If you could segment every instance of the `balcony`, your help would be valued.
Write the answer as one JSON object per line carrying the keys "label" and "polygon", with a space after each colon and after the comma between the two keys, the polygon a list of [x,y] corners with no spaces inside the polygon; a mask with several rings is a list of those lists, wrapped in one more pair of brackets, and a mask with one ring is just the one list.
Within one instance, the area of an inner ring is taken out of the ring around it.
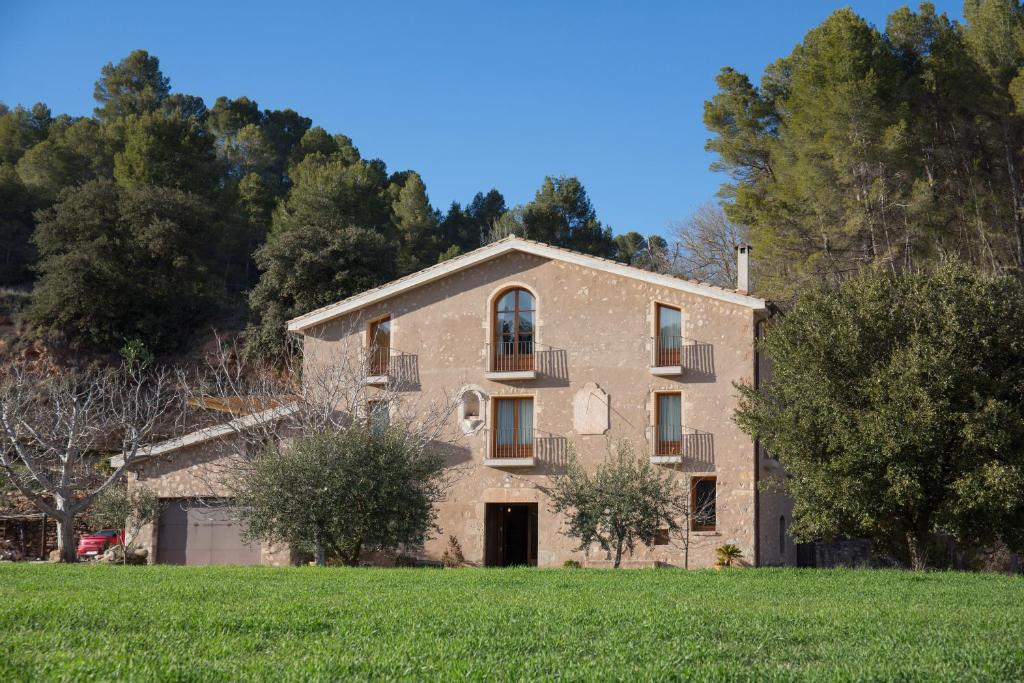
{"label": "balcony", "polygon": [[698,381],[715,381],[713,345],[708,343],[677,336],[657,336],[651,338],[650,373],[655,376],[666,377],[677,377],[686,374],[688,379]]}
{"label": "balcony", "polygon": [[659,376],[677,376],[682,374],[683,362],[683,346],[690,341],[680,336],[657,336],[652,338],[652,354],[650,370],[652,375]]}
{"label": "balcony", "polygon": [[393,348],[379,347],[365,349],[365,383],[372,385],[405,384],[418,383],[418,357],[414,354],[407,353]]}
{"label": "balcony", "polygon": [[485,372],[485,378],[496,381],[518,381],[535,379],[537,375],[536,353],[538,345],[531,340],[518,340],[516,341],[491,343],[486,345],[487,370]]}
{"label": "balcony", "polygon": [[535,463],[535,431],[530,428],[520,427],[516,428],[499,428],[488,431],[488,451],[484,461],[485,466],[501,468],[520,467],[532,467]]}
{"label": "balcony", "polygon": [[687,464],[698,470],[714,469],[714,450],[712,434],[687,427],[662,425],[656,428],[656,437],[651,460],[651,464]]}

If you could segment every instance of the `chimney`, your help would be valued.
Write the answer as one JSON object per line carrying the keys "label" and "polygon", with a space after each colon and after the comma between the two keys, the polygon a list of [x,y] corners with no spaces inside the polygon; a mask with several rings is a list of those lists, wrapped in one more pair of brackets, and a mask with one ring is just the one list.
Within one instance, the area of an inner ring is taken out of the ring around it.
{"label": "chimney", "polygon": [[749,260],[752,247],[746,244],[742,244],[737,246],[736,250],[737,254],[737,291],[745,295],[750,293],[749,266]]}

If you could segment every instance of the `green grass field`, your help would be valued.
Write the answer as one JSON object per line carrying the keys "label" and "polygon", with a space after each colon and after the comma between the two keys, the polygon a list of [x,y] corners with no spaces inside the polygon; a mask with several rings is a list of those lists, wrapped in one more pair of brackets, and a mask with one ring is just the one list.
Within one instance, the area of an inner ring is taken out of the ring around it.
{"label": "green grass field", "polygon": [[463,679],[801,680],[1024,681],[1024,578],[948,573],[788,570],[677,571],[673,570],[416,570],[38,566],[0,565],[0,680],[214,680]]}

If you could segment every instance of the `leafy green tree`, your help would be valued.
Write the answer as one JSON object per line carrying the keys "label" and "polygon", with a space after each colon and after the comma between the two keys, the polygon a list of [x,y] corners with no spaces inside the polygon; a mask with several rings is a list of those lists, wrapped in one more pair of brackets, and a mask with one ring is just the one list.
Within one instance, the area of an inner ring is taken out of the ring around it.
{"label": "leafy green tree", "polygon": [[95,83],[94,98],[98,104],[94,111],[98,119],[103,122],[131,115],[139,115],[155,111],[170,94],[170,81],[160,70],[158,57],[152,56],[145,50],[134,50],[116,65],[109,63],[102,68],[100,79]]}
{"label": "leafy green tree", "polygon": [[300,143],[305,134],[310,128],[312,123],[311,119],[302,116],[290,108],[282,110],[265,110],[262,124],[268,140],[275,150],[280,161],[280,169],[282,174],[286,173],[289,163],[294,163],[301,160],[301,155],[296,154],[299,150]]}
{"label": "leafy green tree", "polygon": [[125,141],[123,150],[117,153],[114,160],[114,177],[123,187],[157,186],[173,188],[201,195],[210,195],[216,187],[218,176],[213,139],[198,121],[158,112],[130,116],[125,119]]}
{"label": "leafy green tree", "polygon": [[249,537],[291,544],[314,555],[317,565],[324,566],[329,555],[350,566],[356,566],[364,552],[392,551],[404,546],[420,546],[435,529],[434,503],[441,498],[444,456],[433,450],[413,445],[398,426],[382,429],[355,423],[348,427],[303,435],[284,445],[273,445],[257,456],[251,467],[244,468],[235,506]]}
{"label": "leafy green tree", "polygon": [[256,253],[256,262],[263,272],[258,283],[250,295],[250,305],[259,320],[247,330],[247,349],[250,353],[268,357],[279,353],[284,345],[286,321],[293,317],[337,301],[396,277],[395,246],[375,231],[350,225],[329,226],[321,223],[309,223],[295,227],[275,236]]}
{"label": "leafy green tree", "polygon": [[1024,324],[1024,282],[1007,276],[987,277],[966,266],[949,261],[930,273],[893,274],[879,268],[866,272],[833,289],[820,288],[804,293],[790,312],[770,325],[761,346],[772,366],[772,378],[759,389],[740,387],[742,400],[736,418],[742,428],[763,443],[788,471],[784,486],[795,500],[792,534],[798,541],[845,536],[870,538],[883,548],[905,556],[915,569],[928,566],[931,534],[945,531],[966,547],[986,546],[999,539],[1018,551],[1024,548]]}
{"label": "leafy green tree", "polygon": [[402,177],[393,179],[389,189],[392,200],[391,209],[398,238],[401,245],[398,256],[398,267],[400,275],[417,271],[437,261],[437,233],[438,223],[437,216],[429,203],[424,183],[416,172],[406,172]]}
{"label": "leafy green tree", "polygon": [[531,202],[523,207],[522,222],[526,237],[539,241],[602,257],[612,257],[616,249],[611,230],[601,224],[581,182],[576,177],[547,177]]}
{"label": "leafy green tree", "polygon": [[615,248],[615,260],[632,265],[642,262],[647,251],[647,239],[637,232],[633,231],[625,234],[618,235],[614,238]]}
{"label": "leafy green tree", "polygon": [[23,183],[12,165],[0,162],[0,285],[16,285],[31,281],[32,275],[30,268],[34,260],[34,252],[31,242],[31,237],[34,227],[33,210],[37,208],[37,199]]}
{"label": "leafy green tree", "polygon": [[100,179],[64,191],[55,206],[42,212],[34,239],[39,255],[39,279],[33,292],[29,317],[45,335],[108,351],[119,349],[126,339],[139,338],[150,348],[164,350],[176,347],[203,320],[209,316],[216,301],[217,287],[210,277],[208,244],[214,216],[206,201],[174,189],[145,186],[122,188],[109,180]]}
{"label": "leafy green tree", "polygon": [[457,202],[453,202],[439,225],[441,245],[451,245],[445,253],[449,258],[455,254],[468,252],[481,246],[485,237],[489,235],[492,227],[508,210],[503,195],[494,188],[486,193],[477,193],[468,205],[464,208]]}
{"label": "leafy green tree", "polygon": [[45,202],[52,203],[63,189],[74,186],[98,177],[109,177],[112,171],[113,161],[109,146],[95,120],[84,118],[76,119],[66,116],[59,116],[50,124],[47,138],[26,151],[17,164],[18,173],[24,183]]}
{"label": "leafy green tree", "polygon": [[160,108],[167,115],[183,119],[191,119],[204,124],[209,112],[202,97],[180,93],[174,93],[165,98],[161,103]]}
{"label": "leafy green tree", "polygon": [[129,563],[129,552],[145,526],[159,521],[160,499],[153,490],[145,486],[136,486],[129,489],[126,484],[107,487],[95,498],[87,514],[89,521],[97,528],[123,530],[122,543],[119,545],[122,564]]}
{"label": "leafy green tree", "polygon": [[952,253],[990,272],[1024,264],[1020,180],[1023,138],[1010,91],[1017,65],[1024,62],[1020,4],[1001,0],[973,0],[964,6],[968,23],[963,28],[925,2],[916,13],[904,7],[890,15],[884,34],[847,9],[837,11],[808,34],[792,53],[768,66],[758,88],[744,75],[726,67],[717,77],[718,93],[705,104],[704,122],[713,135],[706,147],[719,156],[712,168],[729,173],[730,181],[721,190],[729,220],[748,229],[763,269],[759,282],[761,292],[781,300],[795,295],[804,285],[841,279],[866,264],[881,262],[894,269],[925,265]]}
{"label": "leafy green tree", "polygon": [[30,110],[17,105],[13,110],[0,111],[0,163],[15,164],[27,150],[46,139],[52,118],[50,109],[42,103],[37,103]]}
{"label": "leafy green tree", "polygon": [[648,458],[638,457],[630,444],[624,441],[614,444],[612,451],[593,474],[588,473],[575,458],[571,458],[565,473],[555,476],[551,496],[554,513],[566,515],[568,523],[566,534],[579,540],[578,550],[587,551],[595,544],[614,557],[614,567],[619,569],[624,551],[633,553],[639,542],[651,548],[660,530],[676,531],[679,526],[676,512],[685,493],[678,490],[670,475],[664,476],[651,465]]}
{"label": "leafy green tree", "polygon": [[284,342],[285,322],[290,318],[347,297],[395,277],[397,273],[397,243],[393,235],[386,173],[381,162],[351,161],[347,150],[331,154],[313,153],[291,169],[295,184],[274,215],[272,230],[266,244],[256,253],[255,260],[262,272],[259,282],[250,295],[250,306],[257,319],[250,327],[247,334],[249,351],[258,355],[279,353]]}

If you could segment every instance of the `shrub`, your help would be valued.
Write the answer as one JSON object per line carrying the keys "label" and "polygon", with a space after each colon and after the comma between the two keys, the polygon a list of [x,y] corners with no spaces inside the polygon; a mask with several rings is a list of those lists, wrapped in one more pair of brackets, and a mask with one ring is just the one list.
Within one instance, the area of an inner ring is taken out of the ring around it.
{"label": "shrub", "polygon": [[343,428],[308,434],[282,445],[270,446],[242,471],[234,508],[251,539],[288,543],[313,552],[317,565],[324,566],[328,555],[348,566],[358,566],[362,552],[392,552],[400,547],[421,545],[435,528],[434,502],[440,497],[444,459],[438,452],[419,445],[396,425],[384,430],[356,424]]}
{"label": "shrub", "polygon": [[461,546],[456,536],[450,535],[448,541],[448,545],[442,556],[442,563],[445,568],[456,568],[461,567],[465,564],[465,560]]}
{"label": "shrub", "polygon": [[743,557],[743,552],[739,547],[733,544],[724,544],[716,549],[717,564],[721,567],[731,567]]}

